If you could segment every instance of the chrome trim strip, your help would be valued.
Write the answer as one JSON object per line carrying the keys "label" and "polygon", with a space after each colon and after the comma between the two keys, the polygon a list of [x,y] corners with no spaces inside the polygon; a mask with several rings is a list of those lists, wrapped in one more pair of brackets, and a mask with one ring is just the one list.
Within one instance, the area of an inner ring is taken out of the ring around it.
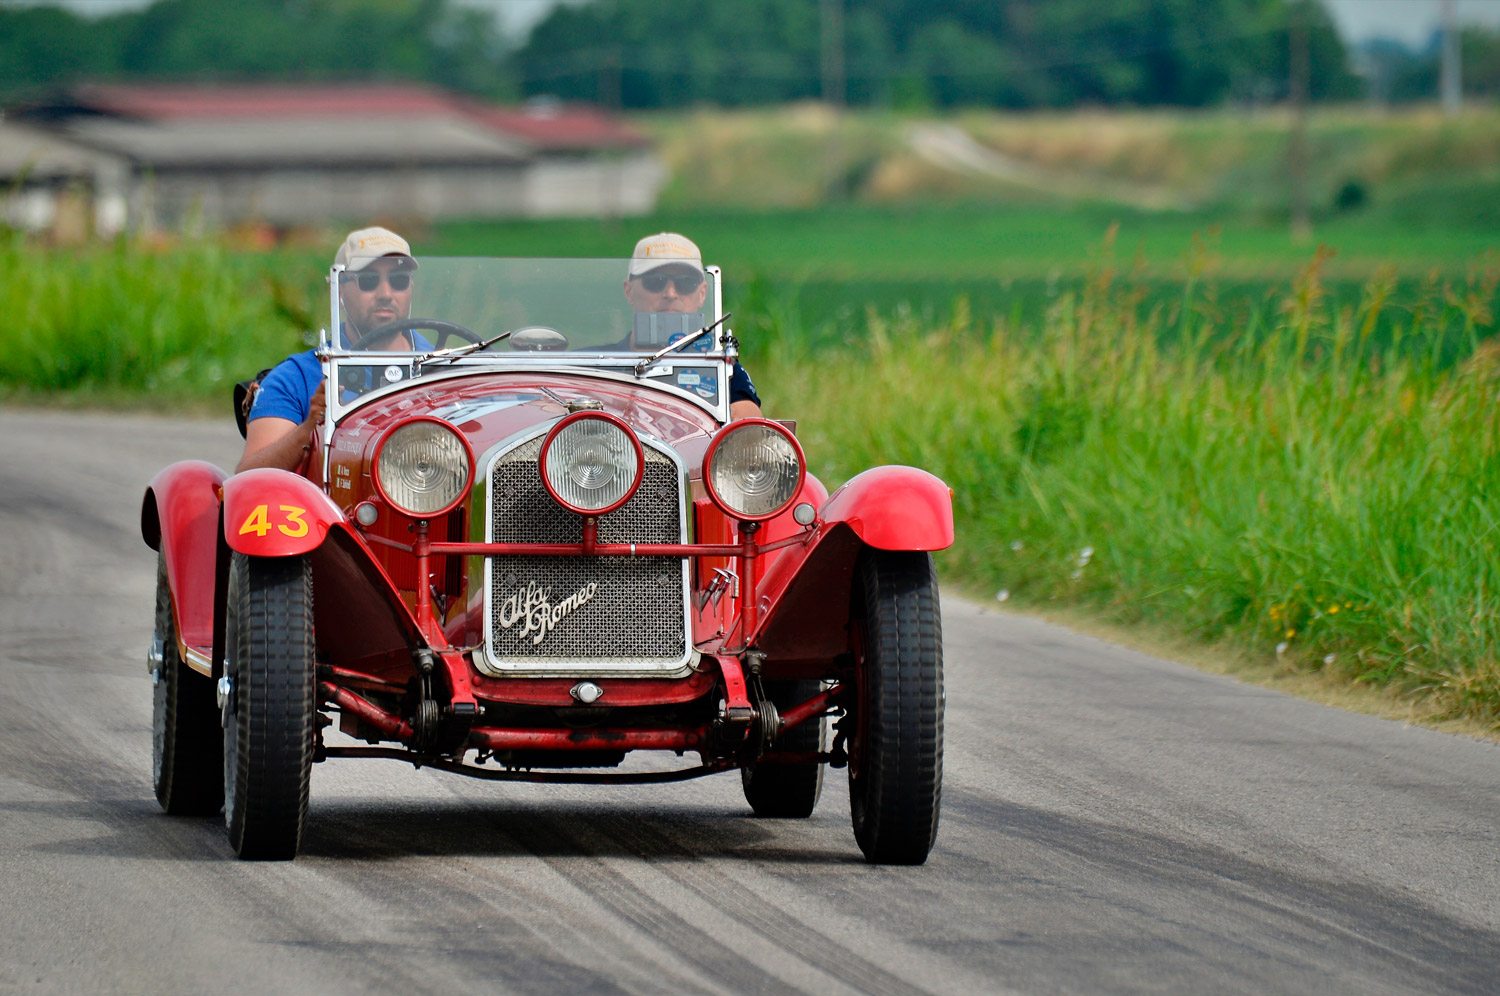
{"label": "chrome trim strip", "polygon": [[205,675],[211,675],[213,669],[211,660],[197,651],[184,645],[180,645],[181,656],[184,662],[194,670]]}

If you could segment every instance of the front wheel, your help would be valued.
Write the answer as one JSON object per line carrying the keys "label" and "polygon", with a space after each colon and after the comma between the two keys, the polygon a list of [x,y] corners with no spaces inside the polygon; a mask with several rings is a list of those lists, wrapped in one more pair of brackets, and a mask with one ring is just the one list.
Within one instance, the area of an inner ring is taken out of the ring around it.
{"label": "front wheel", "polygon": [[936,580],[931,557],[928,553],[869,550],[861,556],[856,575],[856,601],[862,605],[858,630],[861,643],[850,759],[851,808],[855,837],[868,862],[882,864],[920,864],[926,861],[936,835],[940,807],[943,741],[943,690],[941,618]]}
{"label": "front wheel", "polygon": [[[743,791],[756,816],[764,818],[805,818],[811,815],[820,796],[824,766],[816,761],[785,764],[751,764],[741,769]],[[766,693],[777,710],[784,710],[808,700],[821,691],[821,682],[814,680],[765,681]],[[815,717],[784,733],[775,744],[776,749],[801,752],[816,752],[822,749],[824,720]]]}
{"label": "front wheel", "polygon": [[223,787],[219,717],[212,680],[189,667],[181,658],[164,555],[159,554],[155,611],[155,628],[149,662],[153,685],[153,786],[156,797],[165,812],[172,815],[210,815],[218,813],[223,801]]}
{"label": "front wheel", "polygon": [[315,678],[311,570],[307,557],[265,558],[235,554],[230,570],[226,640],[228,657],[219,690],[223,719],[225,815],[231,847],[243,859],[289,860],[297,853],[307,808],[313,748]]}

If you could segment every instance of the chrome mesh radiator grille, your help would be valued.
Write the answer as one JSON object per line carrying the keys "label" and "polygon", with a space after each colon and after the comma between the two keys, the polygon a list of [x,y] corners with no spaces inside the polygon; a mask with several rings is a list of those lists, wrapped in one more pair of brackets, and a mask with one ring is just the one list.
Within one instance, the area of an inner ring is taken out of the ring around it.
{"label": "chrome mesh radiator grille", "polygon": [[[487,655],[492,665],[586,670],[595,666],[618,669],[676,667],[687,655],[686,558],[664,557],[586,557],[506,555],[489,558]],[[550,543],[582,541],[582,517],[558,505],[544,489],[537,464],[543,438],[536,437],[499,456],[489,475],[489,534],[493,543]],[[684,498],[679,467],[670,457],[646,445],[643,482],[627,504],[599,519],[599,543],[681,543]]]}

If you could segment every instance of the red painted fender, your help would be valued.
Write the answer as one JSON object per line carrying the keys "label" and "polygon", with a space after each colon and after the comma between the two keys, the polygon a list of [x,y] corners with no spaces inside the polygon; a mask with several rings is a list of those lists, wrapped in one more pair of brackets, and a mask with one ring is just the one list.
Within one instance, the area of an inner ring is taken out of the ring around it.
{"label": "red painted fender", "polygon": [[881,466],[860,473],[836,491],[820,509],[819,519],[829,525],[841,522],[848,524],[865,544],[881,550],[936,551],[952,546],[954,533],[951,491],[943,481],[926,471],[906,466]]}
{"label": "red painted fender", "polygon": [[164,555],[182,656],[192,664],[199,664],[188,651],[193,650],[207,662],[213,646],[215,574],[220,487],[228,475],[210,463],[195,460],[174,463],[157,474],[147,487],[141,510],[141,532],[146,544]]}
{"label": "red painted fender", "polygon": [[290,471],[262,468],[237,474],[223,483],[225,541],[234,552],[257,556],[276,557],[300,555],[318,548],[326,537],[330,527],[346,521],[342,511],[317,485]]}

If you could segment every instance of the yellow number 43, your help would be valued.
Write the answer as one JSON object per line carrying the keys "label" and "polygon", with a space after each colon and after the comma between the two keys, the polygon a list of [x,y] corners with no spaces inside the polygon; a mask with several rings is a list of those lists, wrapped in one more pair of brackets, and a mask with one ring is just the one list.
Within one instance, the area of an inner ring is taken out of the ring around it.
{"label": "yellow number 43", "polygon": [[[295,538],[307,535],[309,526],[302,517],[306,514],[306,509],[288,505],[279,505],[278,510],[286,521],[273,524],[284,535]],[[266,504],[256,506],[242,524],[238,531],[240,535],[252,533],[262,537],[268,534],[273,527]]]}

